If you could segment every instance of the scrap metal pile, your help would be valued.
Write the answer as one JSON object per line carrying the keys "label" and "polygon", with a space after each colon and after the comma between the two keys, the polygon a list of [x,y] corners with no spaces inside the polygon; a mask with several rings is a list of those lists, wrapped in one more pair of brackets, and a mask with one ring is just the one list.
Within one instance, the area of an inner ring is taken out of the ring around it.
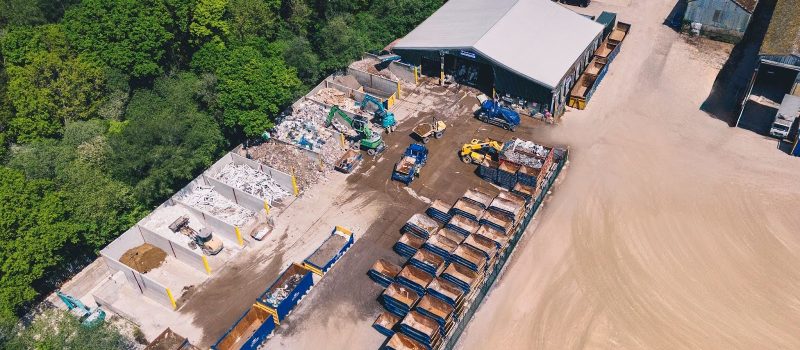
{"label": "scrap metal pile", "polygon": [[501,158],[517,164],[526,166],[537,169],[542,168],[544,161],[550,150],[542,145],[539,145],[531,141],[527,141],[515,138],[505,144],[501,156]]}
{"label": "scrap metal pile", "polygon": [[303,276],[301,275],[293,275],[289,277],[282,287],[278,287],[268,295],[266,296],[266,300],[269,304],[274,305],[278,305],[285,299],[289,296],[290,292],[294,290],[295,288],[300,282]]}
{"label": "scrap metal pile", "polygon": [[216,178],[227,184],[244,191],[245,192],[265,200],[272,204],[281,199],[290,195],[288,191],[280,187],[277,182],[265,173],[243,164],[237,165],[229,162],[216,176]]}
{"label": "scrap metal pile", "polygon": [[330,153],[337,153],[341,146],[336,134],[324,126],[327,116],[326,110],[321,106],[310,101],[305,101],[292,110],[291,115],[285,116],[281,123],[275,126],[272,133],[275,138],[284,142],[321,154],[329,154],[333,159],[329,161],[332,163],[342,155],[343,151],[337,155]]}
{"label": "scrap metal pile", "polygon": [[291,145],[276,141],[270,141],[249,149],[248,151],[251,157],[256,160],[275,169],[294,176],[301,191],[306,189],[311,185],[325,179],[327,174],[333,167],[325,163],[321,163],[307,152]]}
{"label": "scrap metal pile", "polygon": [[227,223],[234,226],[241,227],[254,218],[255,213],[229,200],[214,190],[212,186],[197,185],[188,193],[177,199],[193,207],[202,210]]}

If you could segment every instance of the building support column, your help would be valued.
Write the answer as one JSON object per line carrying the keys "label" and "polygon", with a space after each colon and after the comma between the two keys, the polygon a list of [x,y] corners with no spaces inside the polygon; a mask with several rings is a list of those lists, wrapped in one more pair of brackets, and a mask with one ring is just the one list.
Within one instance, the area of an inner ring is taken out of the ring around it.
{"label": "building support column", "polygon": [[440,52],[440,85],[444,87],[445,81],[445,59],[444,61],[445,56],[443,52]]}
{"label": "building support column", "polygon": [[755,81],[758,75],[761,65],[760,61],[754,72],[748,87],[747,92],[741,104],[740,112],[737,118],[736,122],[734,126],[737,128],[743,115],[743,112],[745,108],[753,89]]}

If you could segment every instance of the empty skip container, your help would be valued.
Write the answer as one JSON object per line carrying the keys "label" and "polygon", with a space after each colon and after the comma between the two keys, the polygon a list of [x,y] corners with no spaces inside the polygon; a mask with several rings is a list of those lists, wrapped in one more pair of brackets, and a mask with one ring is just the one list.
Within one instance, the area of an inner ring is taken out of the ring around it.
{"label": "empty skip container", "polygon": [[214,350],[256,350],[267,338],[273,331],[276,325],[272,314],[266,310],[265,306],[258,304],[254,304],[215,344],[210,347]]}
{"label": "empty skip container", "polygon": [[383,259],[378,259],[375,263],[371,269],[367,273],[374,281],[384,287],[388,287],[392,283],[394,282],[397,275],[401,271],[401,267],[397,265],[391,263]]}
{"label": "empty skip container", "polygon": [[410,311],[413,306],[420,298],[419,294],[408,288],[397,283],[393,283],[381,294],[381,300],[386,310],[398,316],[403,317]]}
{"label": "empty skip container", "polygon": [[409,258],[415,254],[419,248],[421,248],[425,241],[424,239],[414,234],[405,233],[399,239],[394,246],[394,250],[400,255],[404,257]]}

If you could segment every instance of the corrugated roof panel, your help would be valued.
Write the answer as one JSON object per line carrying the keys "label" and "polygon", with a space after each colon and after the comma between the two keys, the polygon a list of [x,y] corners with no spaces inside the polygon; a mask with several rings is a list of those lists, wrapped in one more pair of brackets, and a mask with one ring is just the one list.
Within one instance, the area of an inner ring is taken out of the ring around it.
{"label": "corrugated roof panel", "polygon": [[446,3],[438,10],[398,42],[394,47],[403,48],[467,48],[473,45],[499,20],[504,16],[509,9],[520,0],[451,0]]}
{"label": "corrugated roof panel", "polygon": [[550,88],[555,88],[571,66],[591,43],[603,31],[603,26],[549,0],[497,0],[493,1],[471,0],[450,0],[428,19],[397,43],[396,49],[452,49],[471,48],[497,64]]}
{"label": "corrugated roof panel", "polygon": [[477,50],[510,69],[527,77],[553,88],[559,83],[567,71],[583,53],[589,45],[603,30],[602,25],[548,0],[521,0],[474,46]]}

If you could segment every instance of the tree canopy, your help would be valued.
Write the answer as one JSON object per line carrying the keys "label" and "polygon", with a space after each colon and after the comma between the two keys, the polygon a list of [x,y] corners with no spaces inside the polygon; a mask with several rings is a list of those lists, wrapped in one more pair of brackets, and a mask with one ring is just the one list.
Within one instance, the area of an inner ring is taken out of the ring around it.
{"label": "tree canopy", "polygon": [[25,312],[42,294],[52,291],[60,276],[69,276],[62,262],[85,261],[219,158],[231,145],[259,136],[274,124],[277,115],[326,75],[343,68],[366,51],[375,51],[406,33],[442,4],[442,0],[326,0],[0,0],[0,243],[0,348],[75,348],[75,343],[105,349],[126,346],[107,328],[92,336],[57,314],[49,320],[59,329],[48,333],[43,323],[35,323],[26,329],[15,328],[13,318]]}

